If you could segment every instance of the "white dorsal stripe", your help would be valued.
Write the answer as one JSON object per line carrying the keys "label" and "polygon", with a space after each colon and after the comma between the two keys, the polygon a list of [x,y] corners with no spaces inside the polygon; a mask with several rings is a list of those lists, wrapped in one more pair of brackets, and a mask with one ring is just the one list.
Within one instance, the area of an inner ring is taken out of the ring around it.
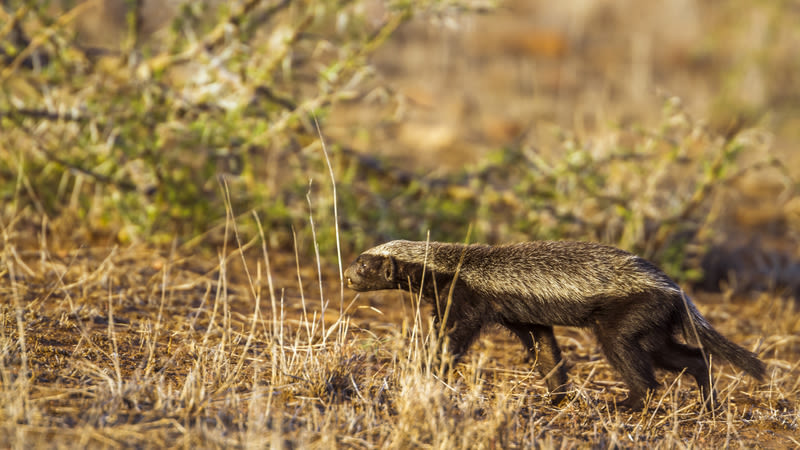
{"label": "white dorsal stripe", "polygon": [[464,260],[458,276],[474,289],[488,294],[499,295],[532,296],[557,299],[578,299],[591,297],[595,295],[629,293],[654,290],[678,293],[681,289],[659,270],[639,257],[615,248],[587,242],[541,241],[495,246],[475,244],[468,246],[435,242],[396,240],[372,248],[363,253],[385,257],[391,257],[400,262],[423,265],[434,272],[453,275],[463,252]]}

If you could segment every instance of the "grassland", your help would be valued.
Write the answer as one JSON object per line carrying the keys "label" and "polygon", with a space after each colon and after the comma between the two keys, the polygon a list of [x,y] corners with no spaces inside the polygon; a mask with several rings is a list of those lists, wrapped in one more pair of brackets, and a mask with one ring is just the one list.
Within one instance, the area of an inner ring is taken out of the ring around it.
{"label": "grassland", "polygon": [[[5,2],[0,17],[0,232],[0,447],[571,448],[797,447],[800,393],[800,171],[797,158],[800,62],[794,56],[799,11],[790,2],[663,5],[650,9],[628,2],[508,2],[498,6],[479,2],[249,2],[192,4],[162,10],[140,3]],[[454,372],[445,374],[425,363],[433,359],[428,310],[407,292],[356,294],[342,286],[341,269],[364,247],[393,238],[475,241],[496,242],[550,238],[596,240],[627,248],[656,262],[688,289],[703,314],[729,339],[758,353],[768,366],[768,378],[759,384],[723,362],[712,366],[723,408],[705,412],[692,379],[660,373],[661,386],[642,413],[616,409],[626,390],[587,330],[563,328],[555,330],[569,365],[570,401],[556,407],[519,343],[503,330],[489,329]]]}

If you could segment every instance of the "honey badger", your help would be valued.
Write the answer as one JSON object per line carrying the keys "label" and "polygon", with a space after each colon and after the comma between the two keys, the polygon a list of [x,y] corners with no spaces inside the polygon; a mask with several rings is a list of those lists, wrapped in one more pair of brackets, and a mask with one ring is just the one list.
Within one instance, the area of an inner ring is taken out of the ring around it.
{"label": "honey badger", "polygon": [[[497,246],[396,240],[374,247],[361,254],[344,272],[349,287],[359,292],[392,289],[410,290],[432,304],[436,328],[444,319],[454,363],[463,356],[482,328],[489,324],[501,324],[518,337],[537,362],[538,371],[544,376],[556,404],[563,399],[567,378],[553,329],[554,325],[592,328],[610,365],[618,371],[629,388],[629,395],[620,405],[639,410],[649,390],[657,388],[654,367],[676,372],[685,370],[695,378],[705,402],[714,403],[714,394],[705,353],[728,361],[759,380],[763,379],[766,367],[754,354],[727,340],[708,323],[677,284],[650,262],[623,250],[595,243],[567,241],[539,241]],[[698,338],[703,350],[679,342],[675,337],[680,331],[689,343]],[[449,311],[447,305],[450,294],[452,298]]]}

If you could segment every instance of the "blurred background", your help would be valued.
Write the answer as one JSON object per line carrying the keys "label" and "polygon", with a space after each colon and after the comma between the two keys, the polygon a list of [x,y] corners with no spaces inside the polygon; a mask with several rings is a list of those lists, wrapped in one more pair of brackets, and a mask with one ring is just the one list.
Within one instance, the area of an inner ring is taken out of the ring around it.
{"label": "blurred background", "polygon": [[[797,447],[800,266],[800,3],[796,0],[679,0],[652,2],[625,0],[200,0],[1,0],[0,5],[0,448],[73,446],[210,447],[330,448],[729,447]],[[546,386],[514,335],[490,328],[449,376],[434,368],[438,344],[426,309],[415,296],[401,290],[359,294],[345,288],[341,271],[360,251],[390,239],[499,243],[546,239],[586,239],[621,247],[652,260],[686,289],[710,323],[733,342],[757,353],[769,367],[766,379],[759,383],[712,359],[723,410],[703,412],[694,382],[669,375],[646,413],[630,415],[615,409],[626,389],[603,357],[590,329],[556,327],[572,383],[569,404],[551,405]]]}
{"label": "blurred background", "polygon": [[[800,200],[798,196],[800,117],[800,7],[796,1],[685,0],[651,3],[626,0],[502,1],[276,1],[204,2],[97,0],[93,1],[4,1],[0,21],[0,127],[0,166],[3,226],[20,242],[38,245],[42,230],[49,230],[52,245],[146,242],[157,246],[176,241],[188,249],[220,242],[227,198],[235,216],[254,210],[266,226],[271,246],[333,249],[334,201],[346,256],[388,239],[502,242],[549,238],[598,240],[635,251],[659,262],[671,275],[715,289],[721,285],[797,290],[800,271]],[[310,218],[326,230],[312,236]]]}

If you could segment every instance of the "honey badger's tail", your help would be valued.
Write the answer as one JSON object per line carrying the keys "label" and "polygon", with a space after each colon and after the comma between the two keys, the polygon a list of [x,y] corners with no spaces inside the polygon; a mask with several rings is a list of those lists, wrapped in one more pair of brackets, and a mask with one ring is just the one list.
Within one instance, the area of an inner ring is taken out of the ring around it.
{"label": "honey badger's tail", "polygon": [[753,353],[731,342],[716,331],[700,313],[686,294],[681,291],[682,313],[684,333],[687,340],[699,340],[703,347],[706,354],[711,354],[726,360],[755,378],[762,381],[766,371],[764,363]]}

